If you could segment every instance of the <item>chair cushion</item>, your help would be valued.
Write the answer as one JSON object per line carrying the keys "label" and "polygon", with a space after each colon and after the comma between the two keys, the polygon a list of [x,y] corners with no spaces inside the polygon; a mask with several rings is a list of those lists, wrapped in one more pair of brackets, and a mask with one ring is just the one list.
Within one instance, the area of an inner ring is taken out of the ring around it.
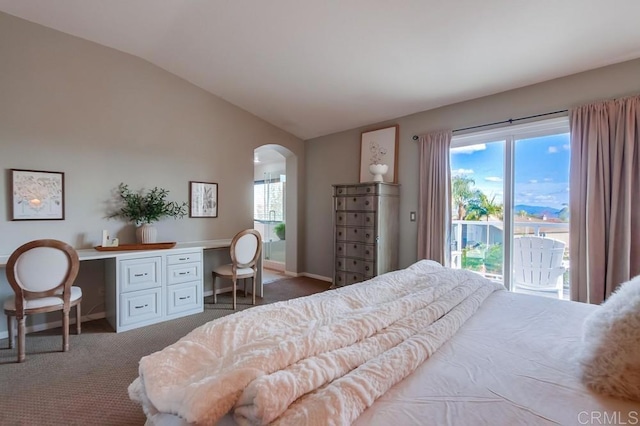
{"label": "chair cushion", "polygon": [[[214,273],[221,276],[232,277],[232,264],[227,264],[216,267],[213,270]],[[237,277],[252,277],[254,272],[252,268],[238,268],[237,273]]]}
{"label": "chair cushion", "polygon": [[[52,306],[58,306],[62,307],[63,303],[62,297],[54,296],[45,297],[34,299],[29,299],[24,302],[26,302],[24,307],[26,310]],[[71,289],[70,301],[74,302],[82,297],[82,291],[80,287],[72,286]],[[11,296],[9,299],[5,300],[4,309],[8,311],[15,311],[15,296]],[[62,295],[62,288],[56,293]]]}

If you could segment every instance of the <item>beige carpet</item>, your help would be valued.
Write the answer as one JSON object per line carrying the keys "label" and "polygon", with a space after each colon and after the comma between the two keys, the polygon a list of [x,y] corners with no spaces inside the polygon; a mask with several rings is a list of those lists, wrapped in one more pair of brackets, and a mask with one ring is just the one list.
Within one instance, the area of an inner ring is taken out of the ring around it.
{"label": "beige carpet", "polygon": [[[26,350],[26,363],[16,364],[16,349],[7,349],[7,339],[0,340],[0,425],[143,425],[145,418],[140,407],[129,400],[126,387],[137,377],[138,362],[141,357],[161,349],[174,342],[199,325],[231,313],[231,294],[218,295],[218,305],[207,304],[203,313],[117,334],[111,328],[104,319],[83,323],[82,335],[76,336],[72,325],[69,352],[61,352],[60,328],[27,335]],[[288,278],[265,285],[265,297],[257,300],[260,305],[321,292],[329,288],[329,283],[309,278]],[[242,298],[242,292],[238,292],[238,310],[250,308],[251,298]]]}

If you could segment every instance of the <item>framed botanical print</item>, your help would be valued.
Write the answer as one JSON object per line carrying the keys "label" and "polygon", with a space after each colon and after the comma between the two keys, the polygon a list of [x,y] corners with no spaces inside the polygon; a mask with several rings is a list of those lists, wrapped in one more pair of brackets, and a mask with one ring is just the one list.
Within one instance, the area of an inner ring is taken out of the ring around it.
{"label": "framed botanical print", "polygon": [[360,182],[367,182],[376,181],[392,183],[397,183],[397,159],[399,128],[398,124],[384,128],[362,132],[361,137],[360,178]]}
{"label": "framed botanical print", "polygon": [[203,218],[218,217],[218,184],[216,183],[190,181],[189,195],[190,201],[189,217],[196,218]]}

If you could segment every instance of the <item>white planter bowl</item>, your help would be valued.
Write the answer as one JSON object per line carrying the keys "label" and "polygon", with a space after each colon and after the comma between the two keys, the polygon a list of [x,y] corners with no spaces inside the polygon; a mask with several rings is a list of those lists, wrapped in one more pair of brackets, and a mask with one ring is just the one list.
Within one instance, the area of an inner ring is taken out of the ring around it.
{"label": "white planter bowl", "polygon": [[370,173],[373,174],[373,181],[376,182],[383,182],[383,175],[387,173],[388,171],[388,165],[384,164],[370,164],[369,169]]}

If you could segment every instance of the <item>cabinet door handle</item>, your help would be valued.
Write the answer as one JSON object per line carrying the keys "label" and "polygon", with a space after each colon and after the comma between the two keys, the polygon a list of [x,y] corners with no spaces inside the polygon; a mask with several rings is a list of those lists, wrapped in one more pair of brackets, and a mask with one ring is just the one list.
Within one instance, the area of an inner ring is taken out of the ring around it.
{"label": "cabinet door handle", "polygon": [[190,271],[186,271],[188,272],[180,272],[179,275],[189,275],[190,273]]}
{"label": "cabinet door handle", "polygon": [[179,297],[179,300],[185,300],[190,298],[190,296],[186,296],[182,297]]}
{"label": "cabinet door handle", "polygon": [[141,274],[134,274],[134,277],[142,277],[148,275],[148,273],[145,273]]}
{"label": "cabinet door handle", "polygon": [[140,309],[146,307],[148,307],[148,304],[143,305],[135,306],[135,309]]}
{"label": "cabinet door handle", "polygon": [[182,257],[184,258],[179,258],[180,261],[183,261],[191,259],[188,257]]}

